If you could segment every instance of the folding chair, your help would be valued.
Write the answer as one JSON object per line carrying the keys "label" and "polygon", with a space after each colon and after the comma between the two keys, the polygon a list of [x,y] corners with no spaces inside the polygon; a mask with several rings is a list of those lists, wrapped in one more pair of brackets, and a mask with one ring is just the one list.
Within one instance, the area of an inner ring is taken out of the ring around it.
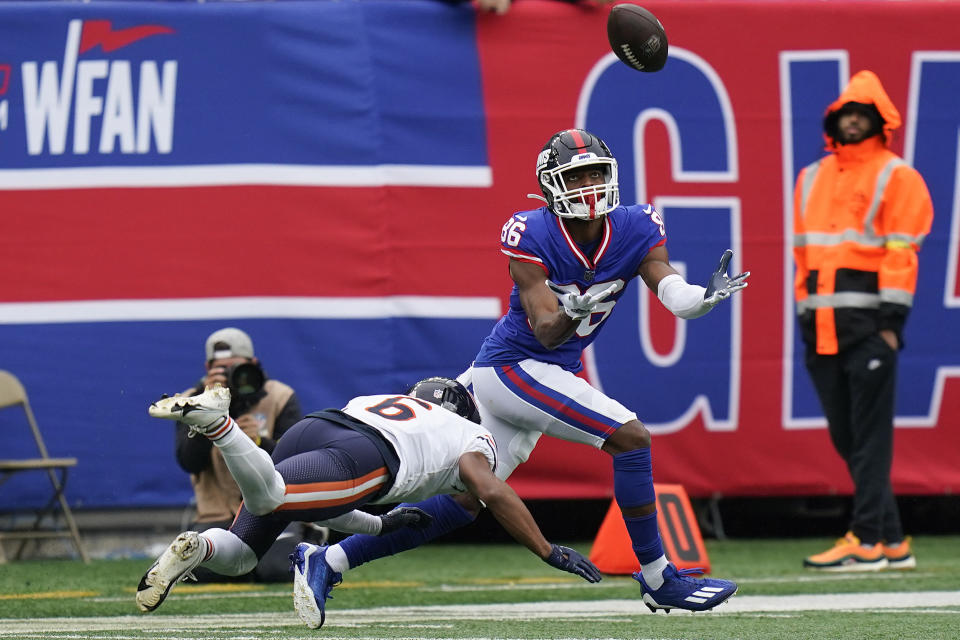
{"label": "folding chair", "polygon": [[[22,540],[14,558],[19,560],[28,541],[44,538],[71,538],[84,563],[89,563],[89,558],[80,538],[79,532],[72,514],[64,495],[64,490],[68,470],[77,464],[77,458],[51,458],[46,448],[23,386],[16,376],[7,371],[0,370],[0,410],[18,405],[22,406],[36,442],[41,457],[28,459],[0,459],[0,486],[16,473],[26,471],[46,471],[52,485],[53,493],[46,505],[36,510],[34,522],[29,530],[0,531],[0,564],[6,562],[2,541],[6,539],[17,539]],[[56,526],[56,507],[58,502],[68,528],[67,532]],[[43,527],[43,520],[48,515],[54,520],[50,527]]]}

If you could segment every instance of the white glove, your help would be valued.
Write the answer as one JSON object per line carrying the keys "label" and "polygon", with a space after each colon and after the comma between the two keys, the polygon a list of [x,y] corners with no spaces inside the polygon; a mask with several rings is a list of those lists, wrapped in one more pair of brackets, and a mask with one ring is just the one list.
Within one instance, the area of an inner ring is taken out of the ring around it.
{"label": "white glove", "polygon": [[572,319],[578,320],[587,317],[597,306],[602,301],[617,289],[617,283],[612,283],[606,288],[595,294],[585,293],[584,294],[568,292],[548,279],[544,282],[550,290],[555,294],[566,315]]}
{"label": "white glove", "polygon": [[751,272],[745,272],[731,278],[726,275],[727,269],[733,254],[732,250],[728,249],[723,254],[717,269],[713,273],[704,294],[704,304],[712,307],[728,297],[733,293],[748,286],[746,280]]}

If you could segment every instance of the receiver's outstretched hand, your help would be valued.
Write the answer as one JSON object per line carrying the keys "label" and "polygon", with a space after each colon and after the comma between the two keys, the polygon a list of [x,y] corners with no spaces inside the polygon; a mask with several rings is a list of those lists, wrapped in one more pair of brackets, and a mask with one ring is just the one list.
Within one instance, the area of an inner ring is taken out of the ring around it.
{"label": "receiver's outstretched hand", "polygon": [[728,267],[733,255],[733,250],[727,249],[723,254],[717,268],[712,274],[704,294],[704,303],[712,307],[728,297],[733,293],[747,287],[746,279],[751,275],[749,271],[741,273],[731,278],[727,274]]}

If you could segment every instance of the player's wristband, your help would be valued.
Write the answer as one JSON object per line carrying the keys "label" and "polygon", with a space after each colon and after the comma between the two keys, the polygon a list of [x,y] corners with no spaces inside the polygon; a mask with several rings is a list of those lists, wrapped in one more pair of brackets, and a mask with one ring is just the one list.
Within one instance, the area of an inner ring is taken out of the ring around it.
{"label": "player's wristband", "polygon": [[382,525],[381,517],[358,510],[354,510],[339,516],[315,523],[323,526],[327,526],[335,530],[346,533],[377,535],[381,532]]}
{"label": "player's wristband", "polygon": [[689,284],[678,274],[671,274],[661,279],[658,285],[658,297],[664,306],[676,316],[685,319],[691,319],[699,317],[708,312],[713,307],[704,302],[705,287]]}

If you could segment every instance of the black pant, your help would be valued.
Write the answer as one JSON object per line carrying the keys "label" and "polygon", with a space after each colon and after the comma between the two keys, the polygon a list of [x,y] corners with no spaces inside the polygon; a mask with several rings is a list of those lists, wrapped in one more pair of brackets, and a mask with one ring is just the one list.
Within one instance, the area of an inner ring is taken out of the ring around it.
{"label": "black pant", "polygon": [[[288,492],[292,487],[316,485],[342,485],[354,489],[374,474],[381,475],[389,473],[387,469],[396,469],[399,463],[386,441],[378,442],[375,436],[311,414],[290,428],[279,440],[272,456],[276,469],[284,479]],[[338,516],[369,503],[387,492],[393,484],[392,475],[386,483],[374,487],[368,492],[354,492],[348,497],[331,496],[303,503],[302,508],[293,509],[285,505],[271,513],[261,516],[253,515],[243,505],[230,529],[254,551],[261,562],[285,528],[293,521],[315,522]],[[333,492],[333,487],[326,486],[327,493]],[[393,461],[386,460],[392,455]]]}
{"label": "black pant", "polygon": [[900,518],[890,479],[893,451],[893,427],[897,362],[897,354],[877,333],[835,355],[819,355],[812,346],[807,348],[806,365],[821,402],[829,427],[830,436],[837,451],[846,463],[854,485],[853,510],[850,529],[865,543],[872,544],[882,540],[890,543],[902,541],[903,534]]}

